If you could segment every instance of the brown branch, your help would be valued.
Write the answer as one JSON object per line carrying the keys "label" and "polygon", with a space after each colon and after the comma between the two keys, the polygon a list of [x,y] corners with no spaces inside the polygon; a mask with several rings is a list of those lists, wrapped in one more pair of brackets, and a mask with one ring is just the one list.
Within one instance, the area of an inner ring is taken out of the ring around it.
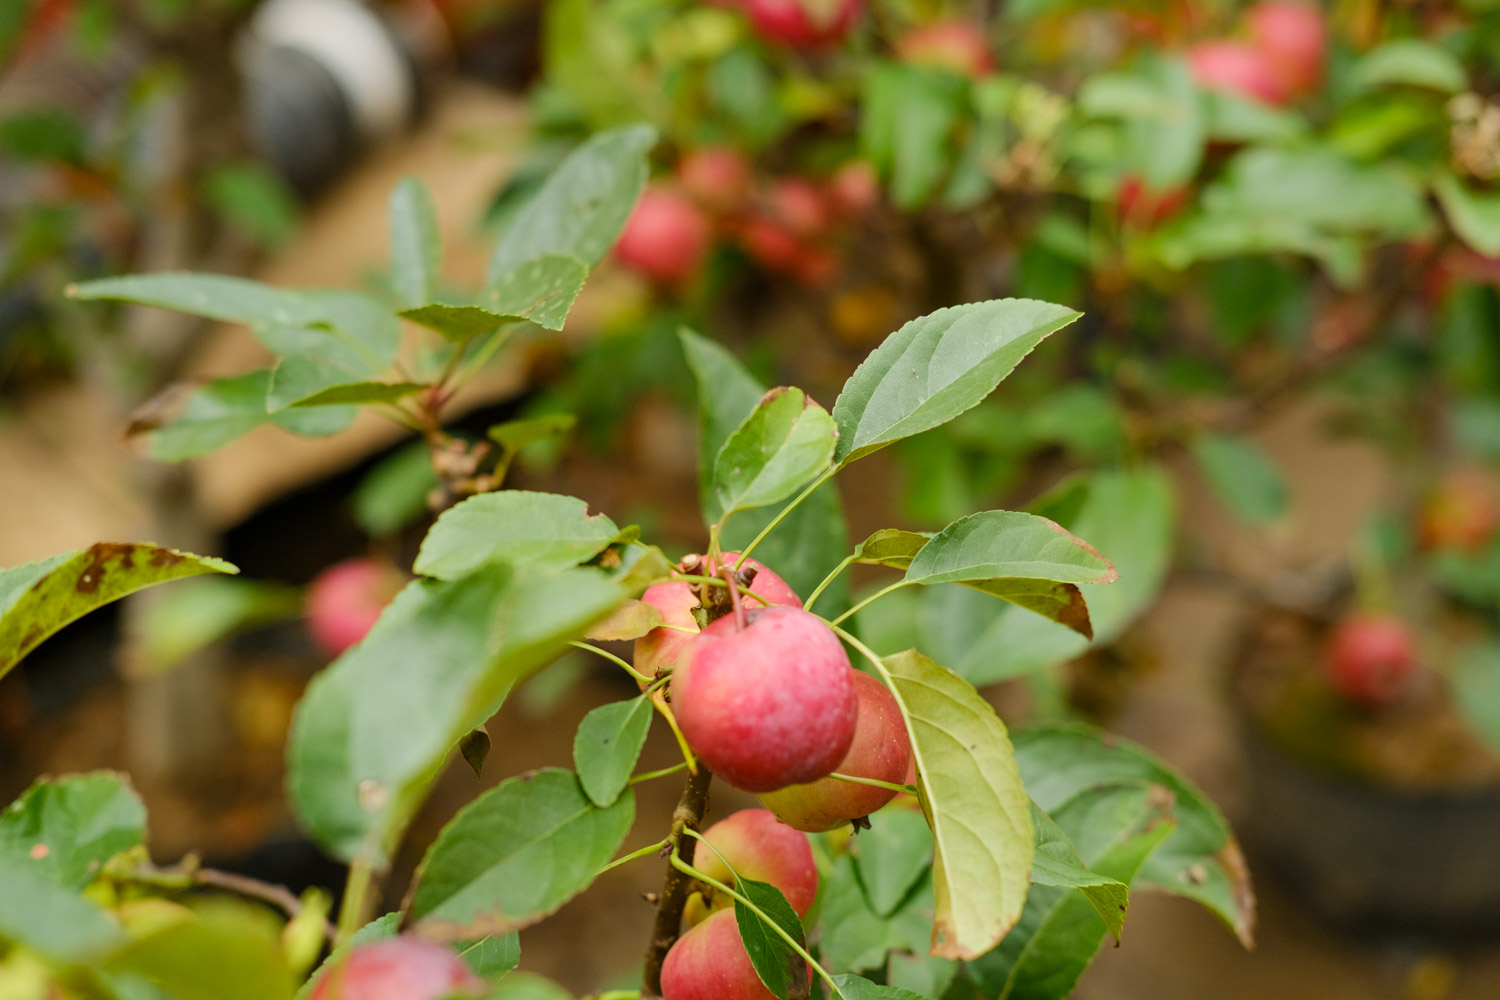
{"label": "brown branch", "polygon": [[[661,996],[661,971],[667,952],[678,939],[684,908],[693,884],[691,877],[669,864],[664,884],[658,901],[655,921],[646,957],[641,1000]],[[699,762],[698,774],[690,776],[673,816],[673,827],[669,849],[676,852],[689,865],[693,863],[696,838],[682,834],[684,828],[699,830],[707,810],[711,773]]]}
{"label": "brown branch", "polygon": [[[112,878],[160,889],[182,891],[198,887],[220,889],[263,902],[283,912],[290,919],[296,919],[304,910],[301,900],[285,886],[265,882],[243,875],[214,869],[197,867],[194,858],[190,858],[177,868],[159,868],[147,865],[137,867],[124,872],[110,873]],[[325,921],[325,936],[331,945],[334,940],[334,928]]]}

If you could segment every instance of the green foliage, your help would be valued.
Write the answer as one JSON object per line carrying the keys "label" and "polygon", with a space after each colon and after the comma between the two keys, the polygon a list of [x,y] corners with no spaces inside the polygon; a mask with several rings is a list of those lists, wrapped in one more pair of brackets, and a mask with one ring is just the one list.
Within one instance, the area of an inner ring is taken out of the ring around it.
{"label": "green foliage", "polygon": [[1193,443],[1193,453],[1203,474],[1223,504],[1240,519],[1255,524],[1265,524],[1278,520],[1285,514],[1288,502],[1287,488],[1277,467],[1259,448],[1242,438],[1219,434],[1202,434]]}
{"label": "green foliage", "polygon": [[620,534],[616,524],[603,514],[589,515],[585,501],[553,494],[511,490],[475,496],[453,507],[440,516],[424,540],[414,567],[417,574],[450,580],[464,576],[497,559],[519,567],[536,567],[546,570],[570,567],[593,557]]}
{"label": "green foliage", "polygon": [[787,498],[830,465],[838,432],[829,413],[798,389],[782,387],[769,392],[745,421],[727,438],[718,453],[713,466],[713,478],[721,509],[726,517],[738,511],[774,504]]}
{"label": "green foliage", "polygon": [[652,715],[652,705],[645,695],[629,700],[602,705],[590,711],[581,722],[574,739],[573,753],[580,783],[590,800],[600,808],[607,808],[617,799],[627,786],[647,737]]}
{"label": "green foliage", "polygon": [[779,889],[767,883],[740,876],[734,886],[756,909],[750,908],[737,899],[733,906],[741,940],[762,983],[776,996],[786,1000],[792,981],[792,969],[803,960],[764,920],[762,914],[800,945],[804,944],[803,926],[793,909]]}
{"label": "green foliage", "polygon": [[1015,922],[1024,903],[1033,850],[1030,812],[1005,727],[992,709],[967,682],[912,650],[883,660],[907,724],[924,810],[934,834],[933,884],[936,910],[931,952],[940,957],[973,958],[992,948]]}
{"label": "green foliage", "polygon": [[63,889],[81,890],[112,857],[144,842],[146,819],[145,805],[123,776],[110,772],[96,772],[39,780],[0,814],[0,863],[24,868]]}
{"label": "green foliage", "polygon": [[60,555],[18,567],[0,569],[0,677],[6,673],[41,641],[87,612],[153,585],[207,573],[237,573],[236,568],[221,560],[188,554],[143,543],[99,543],[86,550]]}
{"label": "green foliage", "polygon": [[907,324],[887,339],[854,371],[832,410],[840,432],[836,458],[841,466],[897,440],[943,424],[981,401],[1047,336],[1077,319],[1079,313],[1059,306],[1028,300],[1001,300],[942,309]]}
{"label": "green foliage", "polygon": [[392,193],[388,207],[392,263],[392,281],[398,296],[407,308],[415,308],[431,302],[434,284],[441,270],[443,249],[435,211],[427,188],[418,178],[408,177],[403,179]]}
{"label": "green foliage", "polygon": [[515,931],[546,917],[587,886],[621,844],[635,817],[634,796],[628,792],[603,809],[590,802],[574,772],[548,769],[509,779],[476,798],[449,823],[428,851],[419,870],[410,910],[426,935],[461,940]]}

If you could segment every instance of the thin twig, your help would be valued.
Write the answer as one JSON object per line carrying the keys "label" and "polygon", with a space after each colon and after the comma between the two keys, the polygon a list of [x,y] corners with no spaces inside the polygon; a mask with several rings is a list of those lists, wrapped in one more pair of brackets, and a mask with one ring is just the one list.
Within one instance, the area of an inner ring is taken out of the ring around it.
{"label": "thin twig", "polygon": [[[684,910],[693,881],[692,877],[673,866],[669,866],[659,900],[651,939],[646,955],[641,997],[661,997],[661,973],[666,954],[678,938]],[[700,765],[697,773],[689,778],[673,815],[673,830],[670,838],[672,857],[682,857],[690,866],[696,841],[682,833],[684,829],[700,830],[707,808],[711,773]]]}

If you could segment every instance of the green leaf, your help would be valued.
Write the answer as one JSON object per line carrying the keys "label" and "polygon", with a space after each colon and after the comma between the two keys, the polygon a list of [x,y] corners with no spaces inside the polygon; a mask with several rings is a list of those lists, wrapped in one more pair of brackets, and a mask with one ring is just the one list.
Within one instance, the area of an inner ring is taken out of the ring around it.
{"label": "green leaf", "polygon": [[145,806],[124,775],[111,772],[98,772],[40,779],[0,814],[0,862],[31,870],[66,890],[81,891],[110,857],[144,842],[146,818]]}
{"label": "green leaf", "polygon": [[509,688],[546,663],[631,593],[592,568],[538,574],[490,563],[467,577],[451,581],[416,581],[389,605],[367,638],[314,679],[295,714],[288,749],[288,793],[305,828],[332,853],[347,860],[361,855],[379,864],[392,849],[446,756],[465,734],[481,725],[499,706]]}
{"label": "green leaf", "polygon": [[227,222],[230,227],[261,246],[274,249],[283,246],[295,236],[299,227],[299,210],[297,200],[285,182],[265,165],[250,160],[212,167],[202,178],[202,192],[205,202]]}
{"label": "green leaf", "polygon": [[1500,256],[1500,195],[1492,192],[1482,193],[1472,191],[1464,185],[1449,171],[1439,171],[1433,179],[1433,188],[1455,232],[1472,248],[1487,257]]}
{"label": "green leaf", "polygon": [[1088,79],[1079,90],[1079,110],[1089,116],[1119,119],[1123,143],[1122,168],[1140,176],[1153,189],[1164,190],[1190,181],[1201,165],[1207,130],[1205,104],[1184,60],[1177,58],[1150,58],[1129,72],[1101,74]]}
{"label": "green leaf", "polygon": [[522,316],[498,314],[477,306],[436,303],[431,303],[402,310],[400,316],[437,333],[449,341],[461,343],[470,339],[492,333],[507,325],[525,321]]}
{"label": "green leaf", "polygon": [[607,809],[592,805],[572,771],[546,769],[506,780],[461,810],[439,835],[427,853],[418,872],[410,911],[424,935],[464,939],[519,930],[549,915],[588,886],[621,845],[634,819],[634,793],[623,794]]}
{"label": "green leaf", "polygon": [[5,855],[0,855],[0,923],[0,939],[31,948],[43,956],[57,960],[79,959],[98,954],[117,944],[123,937],[119,925],[100,907],[54,881],[52,872],[41,871],[32,861],[20,861]]}
{"label": "green leaf", "polygon": [[492,748],[492,742],[486,729],[482,726],[474,729],[460,739],[458,746],[460,754],[473,771],[476,777],[481,777],[483,766]]}
{"label": "green leaf", "polygon": [[88,138],[84,124],[76,115],[59,108],[33,108],[13,111],[0,119],[0,151],[19,160],[56,161],[77,165],[83,163],[87,154]]}
{"label": "green leaf", "polygon": [[[679,334],[688,363],[698,385],[699,411],[699,471],[700,495],[705,523],[719,523],[723,513],[713,481],[714,462],[721,448],[758,405],[766,391],[724,347],[684,328]],[[847,531],[835,482],[828,482],[801,504],[762,542],[756,554],[762,562],[775,567],[778,574],[799,594],[809,594],[843,559],[847,551]],[[726,552],[740,549],[780,512],[771,507],[748,510],[726,524],[721,541]],[[840,578],[824,595],[830,609],[847,605],[847,582]]]}
{"label": "green leaf", "polygon": [[892,951],[920,954],[927,951],[933,927],[934,898],[930,871],[924,871],[900,907],[888,916],[878,915],[871,909],[852,857],[844,855],[835,858],[831,871],[824,882],[820,897],[819,942],[823,964],[828,967],[855,970],[881,969]]}
{"label": "green leaf", "polygon": [[1067,836],[1049,816],[1033,804],[1032,816],[1036,835],[1036,853],[1031,874],[1032,884],[1078,889],[1098,913],[1112,935],[1118,940],[1122,931],[1128,903],[1128,889],[1124,883],[1088,870],[1078,850]]}
{"label": "green leaf", "polygon": [[1466,644],[1458,650],[1453,660],[1450,675],[1455,700],[1462,714],[1476,734],[1496,752],[1500,752],[1500,643],[1489,641]]}
{"label": "green leaf", "polygon": [[434,281],[440,273],[443,250],[435,212],[428,190],[422,181],[414,177],[405,177],[397,186],[390,197],[388,209],[392,260],[392,279],[398,297],[410,308],[429,302]]}
{"label": "green leaf", "polygon": [[266,410],[272,372],[268,369],[210,382],[189,395],[177,415],[160,423],[137,420],[128,433],[147,435],[149,455],[161,461],[178,462],[208,454],[267,423],[304,436],[326,436],[344,430],[358,413],[355,408],[318,408],[307,410],[285,410],[272,414]]}
{"label": "green leaf", "polygon": [[550,254],[531,259],[490,280],[481,298],[482,303],[494,312],[516,316],[549,330],[561,330],[588,276],[590,263],[577,254]]}
{"label": "green leaf", "polygon": [[[69,296],[81,300],[120,300],[178,311],[226,322],[241,323],[255,327],[324,325],[337,326],[360,336],[388,333],[390,311],[379,301],[364,295],[344,291],[288,290],[233,276],[190,272],[162,272],[85,281],[68,287]],[[383,346],[387,340],[393,354],[395,337],[374,337]],[[366,329],[374,320],[381,330]]]}
{"label": "green leaf", "polygon": [[1165,787],[1176,800],[1172,810],[1178,828],[1142,868],[1140,884],[1194,900],[1209,908],[1230,926],[1247,945],[1252,941],[1255,914],[1254,898],[1241,852],[1219,810],[1195,787],[1143,748],[1079,724],[1017,732],[1015,740],[1016,758],[1027,787],[1038,806],[1057,818],[1059,809],[1090,789],[1106,783],[1145,782]]}
{"label": "green leaf", "polygon": [[698,389],[699,411],[699,483],[705,523],[719,523],[724,512],[719,500],[714,477],[717,456],[730,437],[756,408],[766,391],[725,347],[683,327],[679,336],[688,365],[694,374]]}
{"label": "green leaf", "polygon": [[1349,85],[1357,89],[1366,89],[1389,84],[1396,84],[1428,88],[1447,93],[1459,93],[1468,87],[1467,77],[1462,64],[1456,56],[1437,44],[1414,38],[1391,39],[1379,45],[1360,58],[1349,71]]}
{"label": "green leaf", "polygon": [[[380,330],[380,345],[366,343],[363,337],[334,326],[271,325],[256,328],[257,337],[273,353],[281,357],[273,369],[265,407],[272,413],[323,395],[326,391],[373,382],[394,360],[395,336],[386,343],[385,330]],[[397,329],[394,315],[385,312],[380,318],[380,326]],[[334,395],[327,400],[331,403],[343,402]],[[415,390],[402,390],[397,397]]]}
{"label": "green leaf", "polygon": [[364,477],[353,496],[353,513],[356,524],[367,534],[377,539],[389,536],[415,521],[427,511],[427,497],[439,484],[426,443],[418,441],[400,449],[383,460]]}
{"label": "green leaf", "polygon": [[562,568],[573,566],[597,554],[616,537],[620,529],[604,514],[589,515],[585,501],[563,495],[511,490],[476,495],[442,513],[423,541],[414,567],[417,573],[441,579],[454,579],[498,559],[516,566]]}
{"label": "green leaf", "polygon": [[796,388],[781,387],[771,390],[720,449],[714,465],[714,480],[724,517],[744,509],[768,506],[786,499],[828,467],[837,441],[837,428],[828,412]]}
{"label": "green leaf", "polygon": [[458,948],[459,954],[476,974],[491,980],[507,974],[517,967],[520,957],[520,945],[518,933],[512,932],[504,935],[492,935]]}
{"label": "green leaf", "polygon": [[514,214],[489,264],[490,282],[541,256],[558,254],[578,257],[590,265],[597,263],[615,242],[647,181],[649,170],[646,154],[656,141],[656,131],[648,125],[632,125],[595,134],[565,159],[530,200]]}
{"label": "green leaf", "polygon": [[852,974],[833,975],[834,982],[843,994],[845,1000],[927,1000],[919,994],[892,986],[876,984]]}
{"label": "green leaf", "polygon": [[0,569],[0,677],[7,672],[45,638],[90,611],[150,586],[207,573],[238,573],[236,568],[222,560],[188,554],[143,543],[98,543],[87,549],[12,568]]}
{"label": "green leaf", "polygon": [[1016,921],[1024,903],[1034,851],[1030,809],[1005,727],[990,705],[968,683],[913,650],[885,658],[908,729],[926,816],[934,836],[933,884],[936,912],[930,953],[939,957],[971,959],[991,949]]}
{"label": "green leaf", "polygon": [[933,537],[931,533],[914,532],[897,529],[880,529],[870,535],[856,549],[853,556],[853,562],[870,565],[879,565],[906,570],[922,547]]}
{"label": "green leaf", "polygon": [[211,576],[185,582],[164,592],[143,607],[136,625],[140,642],[137,658],[132,660],[128,671],[133,677],[149,676],[169,670],[190,655],[247,627],[302,617],[304,600],[299,589],[269,582],[222,576]]}
{"label": "green leaf", "polygon": [[854,371],[837,400],[832,413],[841,432],[835,457],[842,466],[891,443],[945,423],[987,397],[1021,360],[1047,336],[1077,319],[1080,314],[1067,308],[1033,300],[1005,299],[946,308],[909,322],[889,337]]}
{"label": "green leaf", "polygon": [[293,978],[282,955],[276,932],[277,925],[260,912],[246,908],[222,906],[204,912],[196,918],[172,923],[155,933],[131,943],[110,958],[106,966],[109,972],[136,974],[177,1000],[290,1000],[294,992]]}
{"label": "green leaf", "polygon": [[[332,385],[297,399],[293,406],[304,407],[350,406],[394,403],[404,398],[429,388],[427,384],[410,382],[389,383],[374,381],[365,381]],[[293,390],[290,395],[300,395],[300,390]]]}
{"label": "green leaf", "polygon": [[1086,604],[1076,584],[1107,585],[1119,579],[1115,568],[1094,548],[1048,519],[1016,511],[987,511],[965,517],[947,526],[917,553],[907,570],[906,581],[927,585],[954,582],[997,596],[1065,625],[1087,638],[1093,637]]}
{"label": "green leaf", "polygon": [[[999,947],[968,965],[970,975],[986,994],[1022,1000],[1051,1000],[1071,994],[1074,986],[1102,943],[1108,927],[1090,900],[1071,888],[1033,885],[1020,921]],[[1163,812],[1167,798],[1142,785],[1110,785],[1090,791],[1055,814],[1061,834],[1075,838],[1080,852],[1094,871],[1128,885],[1144,863],[1174,829],[1171,819]]]}
{"label": "green leaf", "polygon": [[1285,514],[1288,502],[1287,490],[1280,472],[1265,453],[1245,439],[1214,433],[1203,433],[1193,440],[1192,450],[1205,477],[1219,498],[1237,517],[1254,524],[1266,524],[1279,519]]}
{"label": "green leaf", "polygon": [[902,210],[918,209],[932,198],[955,158],[951,140],[966,103],[967,81],[958,75],[933,68],[878,62],[867,76],[860,136],[861,153],[890,184],[893,203]]}
{"label": "green leaf", "polygon": [[[762,983],[774,994],[784,1000],[790,988],[795,964],[805,961],[753,910],[735,899],[734,910],[741,940]],[[803,929],[799,918],[780,890],[770,884],[746,878],[738,878],[735,887],[768,918],[800,944],[804,943]]]}
{"label": "green leaf", "polygon": [[[1169,563],[1175,524],[1175,505],[1172,484],[1160,468],[1148,466],[1126,472],[1108,471],[1089,475],[1087,499],[1070,528],[1098,546],[1118,569],[1121,581],[1106,586],[1082,585],[1097,645],[1111,643],[1154,601]],[[1005,608],[997,618],[988,601],[961,587],[941,587],[924,591],[924,639],[919,645],[954,665],[959,674],[978,686],[1037,671],[1079,656],[1090,644],[1081,634],[1021,608]]]}
{"label": "green leaf", "polygon": [[516,453],[532,444],[561,436],[571,431],[577,423],[577,417],[568,413],[557,413],[510,421],[490,427],[486,435],[508,453]]}
{"label": "green leaf", "polygon": [[870,828],[859,833],[853,844],[862,885],[872,911],[884,918],[894,913],[931,864],[933,857],[933,837],[921,812],[910,808],[894,807],[880,810],[868,817]]}
{"label": "green leaf", "polygon": [[600,808],[611,806],[627,786],[648,734],[652,713],[652,703],[644,696],[604,705],[591,710],[580,723],[574,739],[573,754],[579,780],[589,799]]}

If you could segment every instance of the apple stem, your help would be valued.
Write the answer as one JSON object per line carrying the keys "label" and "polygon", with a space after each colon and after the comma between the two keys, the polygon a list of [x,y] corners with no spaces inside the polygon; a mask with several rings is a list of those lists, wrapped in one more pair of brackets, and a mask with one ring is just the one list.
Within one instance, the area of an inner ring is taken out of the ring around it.
{"label": "apple stem", "polygon": [[572,647],[594,653],[611,661],[624,669],[640,682],[649,684],[654,679],[638,671],[620,657],[607,650],[586,642],[574,640],[569,643]]}
{"label": "apple stem", "polygon": [[[706,584],[723,587],[729,586],[723,578],[678,573],[670,578],[675,581]],[[739,585],[738,590],[741,595],[750,597],[768,608],[774,603],[755,591]],[[696,631],[698,630],[682,628],[683,631]],[[661,627],[672,627],[670,626],[657,626]]]}
{"label": "apple stem", "polygon": [[912,583],[912,581],[903,579],[883,588],[859,602],[829,622],[830,626],[836,626],[869,605],[881,598]]}
{"label": "apple stem", "polygon": [[728,592],[737,628],[743,630],[747,625],[745,613],[738,586],[734,577],[734,571],[727,566],[722,568],[720,572],[728,588]]}
{"label": "apple stem", "polygon": [[696,841],[682,832],[687,829],[697,830],[701,825],[708,806],[708,794],[712,776],[707,768],[701,767],[687,781],[678,804],[674,811],[672,832],[668,840],[671,846],[671,860],[659,898],[651,939],[646,954],[641,997],[661,997],[661,973],[666,954],[678,938],[684,910],[694,878],[677,867],[678,855],[685,853],[690,867]]}
{"label": "apple stem", "polygon": [[831,465],[797,496],[792,500],[742,549],[734,568],[738,569],[742,567],[753,550],[797,507],[833,476],[839,467],[835,465]]}
{"label": "apple stem", "polygon": [[879,787],[901,793],[916,794],[915,786],[884,781],[879,779],[869,778],[836,772],[832,772],[828,777],[842,781]]}
{"label": "apple stem", "polygon": [[684,765],[690,773],[697,774],[699,770],[694,754],[681,731],[674,714],[666,701],[662,688],[658,687],[648,693],[653,705],[666,721],[673,732],[684,758]]}

